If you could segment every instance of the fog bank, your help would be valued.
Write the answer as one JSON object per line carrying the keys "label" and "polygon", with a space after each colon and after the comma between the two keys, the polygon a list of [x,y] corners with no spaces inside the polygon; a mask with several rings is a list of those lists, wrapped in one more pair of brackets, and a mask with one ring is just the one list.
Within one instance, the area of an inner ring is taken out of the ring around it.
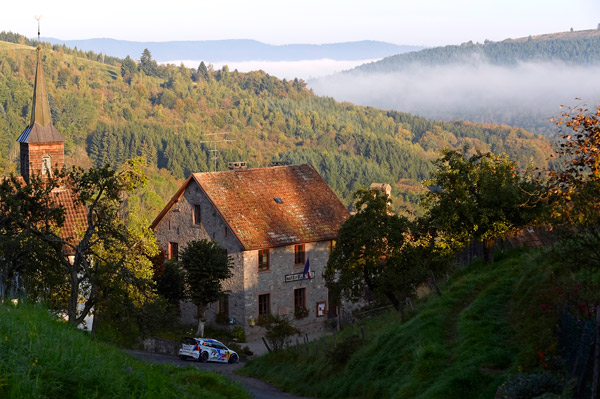
{"label": "fog bank", "polygon": [[[247,72],[257,70],[262,70],[269,74],[277,77],[281,79],[293,80],[295,78],[306,80],[330,75],[344,70],[348,70],[362,64],[377,61],[377,59],[343,60],[322,59],[318,60],[288,61],[263,61],[259,60],[241,61],[223,61],[211,63],[215,69],[221,69],[224,65],[228,65],[230,72],[236,69],[240,72]],[[197,68],[201,61],[193,60],[181,60],[179,61],[170,61],[165,63],[180,65],[181,63],[190,68]]]}
{"label": "fog bank", "polygon": [[309,86],[318,95],[334,97],[337,101],[348,101],[356,104],[396,110],[424,116],[434,119],[451,120],[462,119],[486,123],[504,123],[516,126],[521,126],[548,134],[551,129],[550,118],[561,113],[560,105],[576,105],[585,103],[591,106],[600,104],[600,67],[576,67],[552,63],[525,63],[510,68],[481,63],[474,65],[466,64],[430,67],[414,66],[405,71],[389,73],[344,73],[309,81]]}

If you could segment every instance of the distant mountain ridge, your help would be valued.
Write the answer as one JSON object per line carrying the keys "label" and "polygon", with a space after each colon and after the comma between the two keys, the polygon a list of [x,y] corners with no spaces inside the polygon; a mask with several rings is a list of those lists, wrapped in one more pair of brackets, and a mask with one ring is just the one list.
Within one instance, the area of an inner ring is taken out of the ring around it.
{"label": "distant mountain ridge", "polygon": [[294,61],[324,59],[343,60],[377,59],[393,55],[422,49],[422,46],[402,45],[370,40],[327,44],[303,44],[271,45],[254,40],[244,39],[193,41],[141,42],[104,38],[80,40],[64,40],[53,38],[42,38],[43,41],[87,51],[109,54],[124,59],[127,55],[136,60],[145,48],[149,49],[154,59],[159,62],[164,62],[178,60],[201,60],[209,62],[261,60],[270,61]]}
{"label": "distant mountain ridge", "polygon": [[458,63],[471,63],[475,61],[481,61],[496,65],[513,65],[519,62],[534,62],[555,61],[559,60],[568,64],[590,65],[600,63],[600,29],[553,33],[513,39],[507,39],[497,42],[487,40],[483,43],[466,42],[459,45],[450,45],[441,47],[429,48],[390,56],[378,61],[361,65],[347,72],[357,71],[364,72],[390,72],[400,70],[412,64],[422,64],[431,66]]}

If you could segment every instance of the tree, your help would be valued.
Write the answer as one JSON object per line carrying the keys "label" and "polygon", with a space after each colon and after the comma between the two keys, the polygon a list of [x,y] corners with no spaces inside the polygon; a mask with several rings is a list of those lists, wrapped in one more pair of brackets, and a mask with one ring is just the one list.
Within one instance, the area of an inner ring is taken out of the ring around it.
{"label": "tree", "polygon": [[411,222],[405,217],[393,214],[390,207],[391,202],[388,196],[376,190],[363,190],[357,191],[354,195],[357,213],[349,217],[340,228],[334,249],[328,261],[325,273],[325,279],[329,288],[352,300],[356,300],[362,297],[365,286],[377,295],[387,298],[397,310],[403,311],[403,299],[414,295],[417,287],[423,280],[423,271],[415,267],[408,254],[411,253],[413,242],[411,235]]}
{"label": "tree", "polygon": [[[86,170],[76,167],[68,171],[55,171],[52,176],[44,179],[34,176],[26,185],[14,176],[4,180],[0,186],[0,230],[17,238],[34,237],[53,251],[57,262],[45,265],[42,276],[52,272],[62,276],[66,294],[56,304],[67,314],[69,323],[75,325],[81,324],[93,307],[96,313],[115,289],[128,291],[131,296],[139,297],[151,289],[152,268],[149,259],[157,250],[154,236],[145,223],[127,223],[126,203],[128,194],[145,183],[145,178],[139,169],[139,160],[130,160],[118,172],[108,166]],[[74,209],[86,208],[85,218],[76,222],[71,234],[63,230],[66,211],[62,202],[56,200],[56,191],[60,187],[59,192],[69,193]]]}
{"label": "tree", "polygon": [[597,268],[600,263],[600,195],[600,105],[596,111],[580,108],[571,109],[560,118],[557,123],[560,127],[566,129],[561,132],[562,139],[557,150],[557,154],[561,163],[557,170],[550,171],[551,203],[551,218],[553,225],[560,227],[559,232],[564,233],[563,238],[568,250],[564,259],[578,268],[589,266]]}
{"label": "tree", "polygon": [[208,69],[203,61],[201,61],[197,70],[200,77],[206,81],[210,81],[208,80],[210,79]]}
{"label": "tree", "polygon": [[483,242],[485,262],[493,263],[493,246],[496,239],[503,237],[533,222],[541,209],[538,186],[534,179],[522,176],[514,162],[506,157],[490,153],[478,153],[469,156],[465,147],[462,152],[451,150],[444,150],[441,157],[434,162],[436,169],[430,182],[432,188],[422,201],[433,228],[438,231],[444,244],[452,249],[459,249],[467,245],[474,239]]}
{"label": "tree", "polygon": [[121,75],[125,81],[129,84],[130,83],[133,76],[137,70],[137,66],[134,60],[129,56],[128,56],[122,61],[121,68]]}
{"label": "tree", "polygon": [[146,75],[151,76],[157,76],[158,66],[156,61],[152,59],[151,52],[147,48],[144,49],[140,58],[140,68]]}
{"label": "tree", "polygon": [[199,323],[196,334],[203,338],[204,333],[205,315],[206,308],[209,304],[218,300],[224,292],[222,286],[222,282],[233,275],[231,271],[232,265],[232,260],[223,249],[218,246],[215,242],[207,240],[197,240],[195,241],[190,241],[181,253],[181,263],[186,275],[186,282],[187,296],[198,308]]}

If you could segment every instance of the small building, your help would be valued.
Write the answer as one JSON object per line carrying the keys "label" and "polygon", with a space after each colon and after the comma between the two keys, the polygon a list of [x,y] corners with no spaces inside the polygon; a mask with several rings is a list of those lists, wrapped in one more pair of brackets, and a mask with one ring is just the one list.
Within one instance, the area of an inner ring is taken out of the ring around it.
{"label": "small building", "polygon": [[[29,123],[17,139],[20,149],[20,171],[23,184],[28,184],[34,175],[44,178],[55,170],[64,168],[64,145],[65,139],[52,123],[48,98],[43,71],[41,52],[41,45],[37,46],[37,60],[31,107],[31,117]],[[60,237],[74,241],[77,241],[77,231],[87,224],[87,209],[78,200],[75,193],[65,185],[61,185],[50,192],[50,200],[64,209],[64,223],[59,233]],[[19,296],[21,276],[17,275],[11,287],[11,296]],[[0,267],[0,296],[4,296],[5,280],[2,269]],[[63,252],[71,261],[75,254],[71,248],[65,246]]]}
{"label": "small building", "polygon": [[[257,168],[237,168],[227,171],[208,173],[194,173],[188,178],[151,225],[159,245],[169,259],[178,257],[178,252],[191,240],[207,239],[215,241],[233,258],[233,277],[223,283],[229,294],[206,310],[207,323],[228,321],[229,325],[241,325],[249,337],[261,335],[262,331],[253,324],[260,315],[271,313],[288,317],[296,327],[305,332],[321,329],[326,319],[329,301],[323,273],[339,229],[349,215],[347,209],[314,168],[308,164]],[[198,319],[194,309],[186,311],[182,305],[182,320],[192,323]],[[311,273],[304,273],[307,263]]]}

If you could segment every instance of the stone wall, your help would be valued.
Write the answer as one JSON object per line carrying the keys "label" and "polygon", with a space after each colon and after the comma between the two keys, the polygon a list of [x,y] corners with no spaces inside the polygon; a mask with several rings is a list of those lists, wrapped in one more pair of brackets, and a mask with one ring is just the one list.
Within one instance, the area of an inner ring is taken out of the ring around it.
{"label": "stone wall", "polygon": [[[230,292],[229,307],[229,316],[239,320],[244,320],[243,291],[243,263],[242,248],[240,243],[197,183],[192,179],[180,199],[169,211],[155,228],[155,232],[160,248],[167,253],[169,242],[177,242],[180,252],[184,249],[189,241],[207,239],[215,241],[220,247],[224,248],[233,259],[233,277],[223,282],[223,288]],[[197,323],[197,308],[191,304],[182,304],[182,322],[190,324]],[[217,311],[217,303],[209,305],[206,312],[207,322],[214,324]],[[195,205],[200,205],[201,213],[201,219],[199,224],[195,224],[193,214]]]}
{"label": "stone wall", "polygon": [[[305,244],[305,257],[310,260],[311,271],[315,277],[310,280],[298,280],[286,283],[286,275],[303,273],[305,264],[294,264],[294,245],[270,249],[270,268],[266,271],[258,271],[258,250],[244,252],[244,260],[245,312],[247,317],[244,321],[243,326],[250,340],[264,334],[261,328],[249,326],[249,319],[258,319],[258,296],[264,294],[270,294],[270,307],[271,313],[288,317],[292,324],[303,332],[310,333],[320,331],[323,327],[327,316],[317,317],[317,302],[323,302],[327,305],[327,290],[323,276],[324,271],[329,255],[329,241]],[[308,316],[301,319],[294,319],[294,291],[298,288],[306,288],[306,307],[308,311]]]}
{"label": "stone wall", "polygon": [[178,352],[181,346],[181,342],[177,341],[173,341],[159,338],[149,337],[151,338],[147,338],[143,341],[144,351],[154,353],[174,355],[178,355]]}
{"label": "stone wall", "polygon": [[[261,328],[250,326],[249,319],[258,319],[258,295],[270,293],[270,308],[272,313],[287,316],[296,327],[307,333],[317,332],[323,328],[327,316],[317,317],[317,302],[324,302],[328,306],[327,290],[323,276],[324,271],[329,255],[329,241],[305,244],[305,257],[309,259],[314,278],[310,280],[298,280],[286,283],[286,275],[303,273],[305,264],[294,264],[294,245],[270,249],[270,267],[268,271],[258,271],[258,250],[243,251],[242,246],[218,212],[195,181],[191,180],[182,196],[156,227],[155,231],[160,248],[167,252],[169,242],[177,242],[180,252],[190,240],[209,239],[216,241],[233,258],[234,276],[224,282],[224,289],[229,292],[229,317],[235,318],[235,324],[219,325],[230,328],[241,324],[250,340],[262,336],[264,332]],[[306,288],[306,306],[308,310],[308,316],[301,319],[294,319],[294,292],[295,288]],[[189,303],[183,303],[180,308],[182,322],[190,324],[197,323],[197,311],[195,306]],[[215,324],[218,307],[217,303],[212,303],[206,310],[207,323]],[[193,217],[194,205],[201,205],[201,224],[195,224]]]}

